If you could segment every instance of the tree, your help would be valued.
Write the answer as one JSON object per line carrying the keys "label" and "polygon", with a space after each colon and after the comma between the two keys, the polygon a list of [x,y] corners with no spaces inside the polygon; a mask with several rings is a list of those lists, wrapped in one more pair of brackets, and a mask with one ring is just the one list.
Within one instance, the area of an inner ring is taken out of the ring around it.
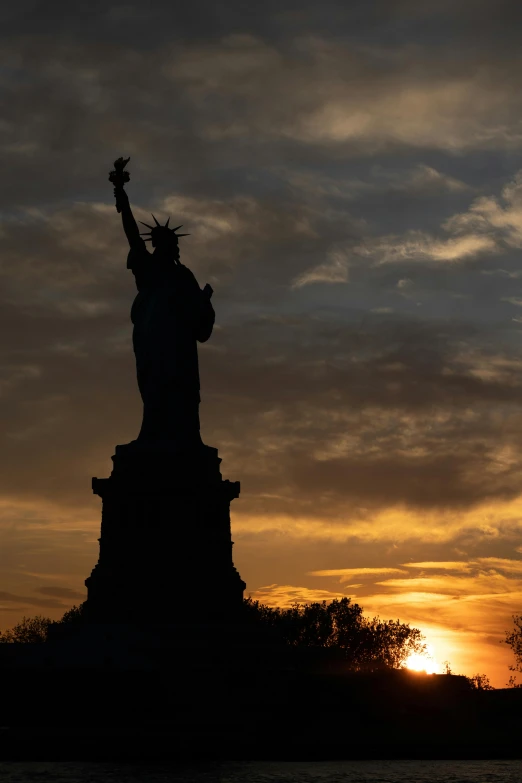
{"label": "tree", "polygon": [[370,619],[363,618],[364,630],[369,638],[364,648],[359,651],[359,661],[367,668],[381,667],[388,668],[400,668],[412,653],[422,654],[426,652],[426,648],[423,635],[418,628],[412,628],[407,624],[402,623],[398,620],[383,621],[377,617]]}
{"label": "tree", "polygon": [[484,674],[476,674],[471,677],[466,678],[472,689],[481,691],[488,690],[494,690],[494,687],[490,683],[489,678]]}
{"label": "tree", "polygon": [[[508,667],[511,672],[522,672],[522,615],[513,615],[514,629],[510,632],[506,632],[506,637],[503,642],[510,646],[515,657],[515,664]],[[522,684],[517,682],[516,676],[511,676],[508,684],[511,687],[522,687]]]}
{"label": "tree", "polygon": [[285,609],[268,607],[250,599],[245,600],[245,613],[250,620],[272,630],[287,644],[298,647],[308,647],[331,648],[339,651],[344,658],[354,670],[385,668],[399,668],[411,653],[424,653],[425,647],[421,631],[397,620],[382,621],[378,617],[365,618],[361,607],[346,597],[329,603],[294,604],[291,608]]}
{"label": "tree", "polygon": [[[10,629],[0,632],[0,643],[29,643],[44,642],[48,640],[49,628],[56,623],[50,618],[39,615],[29,618],[23,617],[21,621]],[[83,615],[84,603],[74,607],[66,611],[58,623],[64,625],[79,624],[83,619]]]}
{"label": "tree", "polygon": [[0,633],[0,643],[26,643],[45,642],[47,639],[48,630],[53,621],[49,618],[38,615],[31,618],[23,617],[20,623],[19,623],[12,628]]}
{"label": "tree", "polygon": [[84,611],[85,603],[83,603],[78,606],[75,605],[70,609],[66,611],[59,622],[60,624],[69,625],[76,625],[81,623],[84,619]]}

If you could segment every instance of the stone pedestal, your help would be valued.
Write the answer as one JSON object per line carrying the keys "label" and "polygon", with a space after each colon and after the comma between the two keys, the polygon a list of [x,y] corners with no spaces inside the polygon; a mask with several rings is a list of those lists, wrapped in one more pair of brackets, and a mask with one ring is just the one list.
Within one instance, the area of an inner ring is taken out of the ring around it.
{"label": "stone pedestal", "polygon": [[245,586],[233,564],[230,519],[230,501],[239,496],[239,483],[221,479],[217,449],[202,445],[193,451],[182,453],[170,451],[168,446],[147,448],[136,442],[116,448],[112,475],[106,479],[93,478],[93,491],[103,499],[99,560],[85,584],[89,590],[84,614],[89,623],[234,623],[240,615]]}

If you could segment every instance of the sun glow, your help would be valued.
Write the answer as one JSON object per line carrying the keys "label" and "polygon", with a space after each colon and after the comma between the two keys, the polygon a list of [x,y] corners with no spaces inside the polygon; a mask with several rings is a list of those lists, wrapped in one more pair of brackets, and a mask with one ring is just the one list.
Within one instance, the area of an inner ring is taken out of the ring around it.
{"label": "sun glow", "polygon": [[404,663],[405,668],[413,671],[424,672],[427,674],[435,674],[442,673],[442,666],[435,661],[431,652],[431,648],[428,647],[425,654],[421,654],[413,653],[408,657]]}

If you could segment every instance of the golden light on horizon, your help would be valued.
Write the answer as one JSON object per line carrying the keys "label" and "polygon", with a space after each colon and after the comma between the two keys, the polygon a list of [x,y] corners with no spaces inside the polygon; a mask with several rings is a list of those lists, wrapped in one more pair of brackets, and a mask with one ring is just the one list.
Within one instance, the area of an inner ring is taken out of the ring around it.
{"label": "golden light on horizon", "polygon": [[434,660],[430,646],[428,644],[426,654],[413,653],[405,660],[404,667],[412,671],[423,672],[427,674],[441,674],[444,668]]}

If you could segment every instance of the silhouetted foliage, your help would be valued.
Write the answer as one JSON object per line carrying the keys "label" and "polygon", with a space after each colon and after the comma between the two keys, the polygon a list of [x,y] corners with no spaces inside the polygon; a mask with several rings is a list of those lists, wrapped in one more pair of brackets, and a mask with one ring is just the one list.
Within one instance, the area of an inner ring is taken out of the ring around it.
{"label": "silhouetted foliage", "polygon": [[[354,670],[369,670],[381,668],[399,668],[411,653],[422,653],[425,649],[422,635],[419,630],[397,620],[382,621],[378,617],[368,618],[363,616],[363,609],[347,597],[327,603],[297,604],[287,609],[266,606],[249,598],[244,600],[245,616],[247,621],[273,631],[276,637],[285,643],[297,647],[330,648],[339,652]],[[49,628],[54,622],[49,618],[38,616],[31,618],[25,618],[13,628],[0,633],[0,642],[42,642],[47,640]],[[69,625],[79,624],[83,622],[84,603],[65,612],[59,623]]]}
{"label": "silhouetted foliage", "polygon": [[31,618],[23,617],[21,621],[12,628],[0,633],[0,643],[29,643],[42,642],[46,641],[49,627],[53,621],[49,618],[38,615]]}
{"label": "silhouetted foliage", "polygon": [[85,603],[83,603],[78,606],[75,605],[70,609],[66,611],[59,622],[62,624],[73,625],[81,624],[84,619],[84,611]]}
{"label": "silhouetted foliage", "polygon": [[[43,642],[47,641],[50,626],[56,622],[49,618],[38,615],[30,618],[23,617],[21,621],[10,629],[0,632],[0,643],[30,643]],[[68,625],[81,623],[83,619],[83,615],[84,603],[74,607],[66,611],[58,623]]]}
{"label": "silhouetted foliage", "polygon": [[466,678],[472,689],[477,690],[483,691],[488,690],[494,690],[494,687],[490,683],[489,678],[484,674],[477,674]]}
{"label": "silhouetted foliage", "polygon": [[363,617],[363,609],[347,597],[327,603],[297,604],[287,609],[269,607],[251,599],[245,599],[245,612],[250,621],[272,629],[282,641],[293,646],[316,647],[337,649],[354,670],[385,668],[399,668],[411,653],[421,653],[425,651],[423,636],[419,630],[397,620],[382,621],[378,617],[370,618]]}
{"label": "silhouetted foliage", "polygon": [[[510,632],[506,632],[506,637],[504,642],[511,647],[513,653],[515,658],[515,664],[508,667],[511,672],[522,672],[522,615],[513,615],[514,629]],[[509,687],[522,687],[522,683],[518,683],[516,676],[511,675],[508,683]]]}

